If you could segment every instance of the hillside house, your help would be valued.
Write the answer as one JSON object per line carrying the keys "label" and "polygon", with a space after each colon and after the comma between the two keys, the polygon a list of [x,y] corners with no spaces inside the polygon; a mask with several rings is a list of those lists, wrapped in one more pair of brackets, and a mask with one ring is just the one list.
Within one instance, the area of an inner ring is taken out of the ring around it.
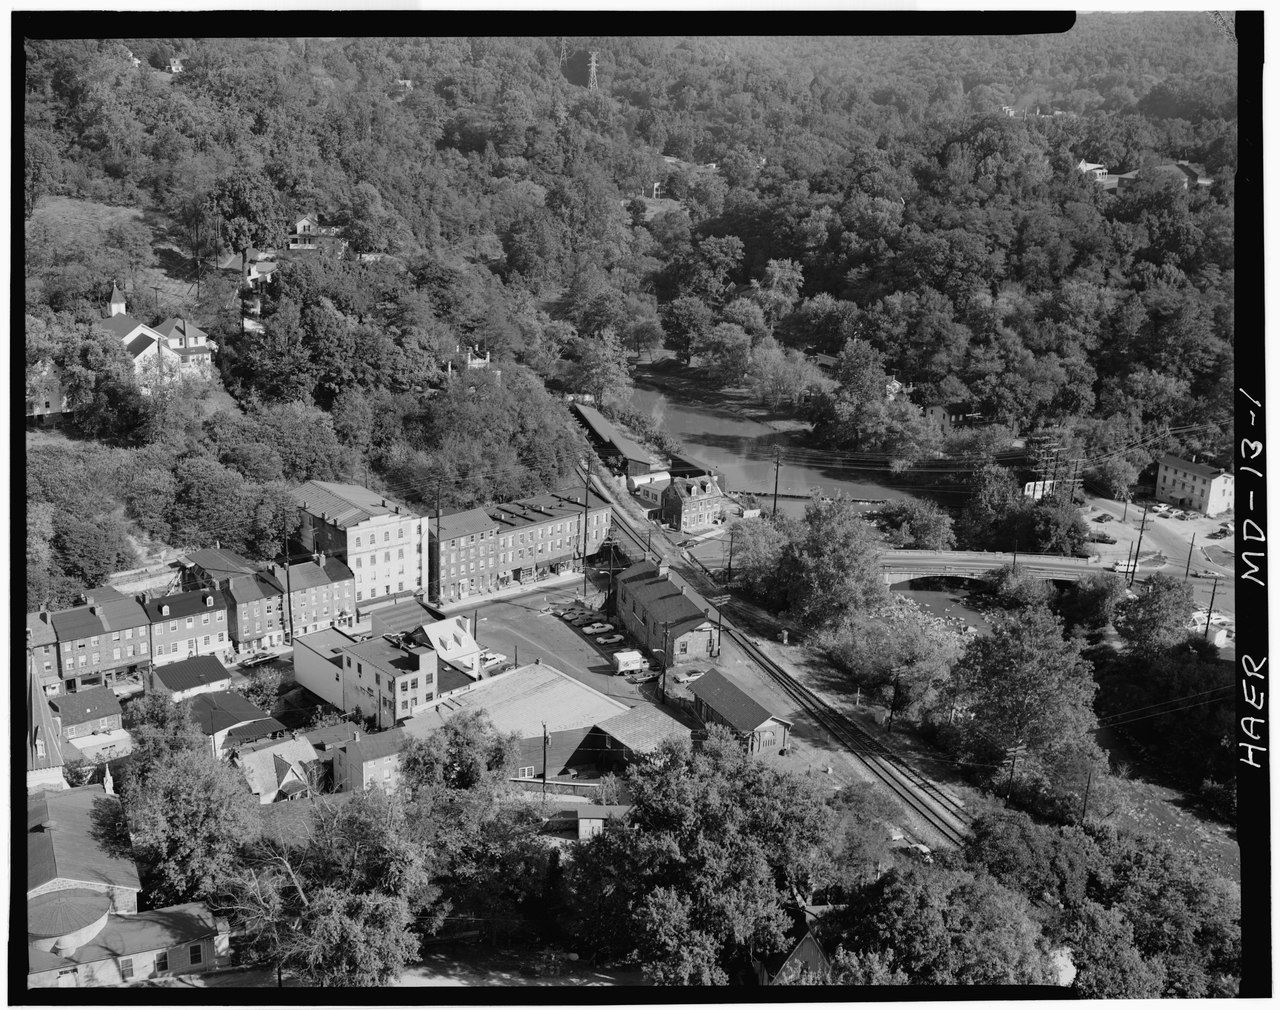
{"label": "hillside house", "polygon": [[39,361],[27,368],[25,386],[25,416],[38,425],[57,424],[73,415],[73,410],[66,394],[61,367],[51,361]]}
{"label": "hillside house", "polygon": [[211,752],[216,756],[222,757],[246,745],[283,734],[286,728],[267,713],[235,691],[221,690],[195,694],[188,699],[193,721],[210,743]]}
{"label": "hillside house", "polygon": [[706,727],[715,724],[726,726],[741,740],[750,754],[775,753],[786,749],[793,723],[775,716],[718,670],[713,669],[691,684],[690,691],[694,698],[694,713]]}
{"label": "hillside house", "polygon": [[1234,505],[1234,476],[1221,468],[1167,454],[1160,460],[1155,487],[1155,496],[1158,501],[1199,512],[1209,517],[1232,511]]}
{"label": "hillside house", "polygon": [[656,657],[665,656],[665,666],[670,666],[705,660],[719,654],[719,633],[717,625],[709,616],[710,606],[684,584],[672,581],[668,566],[644,561],[633,565],[620,574],[617,580],[617,613],[626,630],[643,648]]}
{"label": "hillside house", "polygon": [[317,214],[307,214],[294,220],[287,247],[294,251],[318,250],[332,252],[340,252],[347,247],[348,241],[343,235],[344,229],[329,219]]}
{"label": "hillside house", "polygon": [[1108,171],[1105,165],[1094,163],[1089,163],[1082,158],[1077,165],[1077,170],[1088,177],[1092,180],[1098,182],[1104,182],[1108,177]]}
{"label": "hillside house", "polygon": [[245,254],[243,264],[243,279],[245,283],[254,288],[273,282],[277,274],[279,263],[260,250],[249,248]]}
{"label": "hillside house", "polygon": [[185,318],[171,317],[160,324],[156,330],[167,343],[168,347],[178,357],[180,374],[200,378],[210,378],[213,372],[212,357],[217,345],[210,340],[207,333]]}

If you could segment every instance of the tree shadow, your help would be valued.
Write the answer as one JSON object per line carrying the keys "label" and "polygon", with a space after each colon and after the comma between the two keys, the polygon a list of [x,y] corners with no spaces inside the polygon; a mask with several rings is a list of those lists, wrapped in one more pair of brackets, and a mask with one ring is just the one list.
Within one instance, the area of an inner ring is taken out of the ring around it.
{"label": "tree shadow", "polygon": [[195,279],[195,270],[190,258],[171,248],[162,246],[155,248],[157,267],[169,278],[189,283]]}
{"label": "tree shadow", "polygon": [[100,796],[94,799],[90,813],[90,835],[98,844],[105,853],[111,856],[128,860],[134,860],[134,852],[122,803],[113,797]]}

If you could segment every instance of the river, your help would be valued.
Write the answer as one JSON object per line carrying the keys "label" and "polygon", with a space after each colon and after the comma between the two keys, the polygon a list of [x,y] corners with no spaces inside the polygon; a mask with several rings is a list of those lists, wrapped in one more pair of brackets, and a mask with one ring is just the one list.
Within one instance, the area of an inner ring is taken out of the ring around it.
{"label": "river", "polygon": [[[682,376],[642,366],[637,372],[632,401],[634,409],[649,416],[685,446],[692,455],[723,473],[725,490],[772,496],[775,482],[774,447],[795,447],[809,450],[804,430],[785,430],[788,422],[772,419],[768,422],[750,417],[751,404],[685,380]],[[780,512],[799,517],[812,491],[830,495],[841,493],[855,499],[876,501],[909,497],[908,493],[848,475],[837,466],[806,466],[784,463],[777,472]]]}
{"label": "river", "polygon": [[[637,370],[632,408],[651,417],[698,459],[723,472],[726,490],[755,492],[768,499],[774,486],[774,446],[808,447],[803,429],[787,430],[783,418],[760,420],[750,416],[751,405],[685,379],[683,375],[643,366]],[[830,496],[840,492],[854,499],[876,501],[909,497],[906,492],[864,480],[849,479],[836,467],[783,465],[778,472],[778,511],[799,518],[813,489]],[[936,616],[989,631],[989,616],[967,602],[971,591],[963,587],[946,591],[915,589],[905,583],[892,588]],[[729,544],[721,530],[689,548],[707,568],[718,569],[727,565]]]}

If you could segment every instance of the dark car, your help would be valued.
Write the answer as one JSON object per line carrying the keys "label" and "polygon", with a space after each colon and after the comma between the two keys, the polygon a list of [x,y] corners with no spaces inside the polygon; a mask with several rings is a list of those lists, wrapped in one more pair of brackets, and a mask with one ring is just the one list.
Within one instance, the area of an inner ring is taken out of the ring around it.
{"label": "dark car", "polygon": [[271,653],[261,652],[250,656],[240,662],[239,666],[243,668],[250,668],[265,664],[276,658],[275,654]]}
{"label": "dark car", "polygon": [[1095,532],[1090,534],[1089,540],[1094,543],[1111,544],[1116,544],[1118,540],[1104,532]]}

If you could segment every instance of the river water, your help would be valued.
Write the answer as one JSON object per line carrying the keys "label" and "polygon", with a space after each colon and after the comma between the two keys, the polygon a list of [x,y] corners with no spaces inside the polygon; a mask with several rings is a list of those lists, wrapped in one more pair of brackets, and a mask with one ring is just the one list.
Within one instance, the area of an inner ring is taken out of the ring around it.
{"label": "river water", "polygon": [[[770,509],[775,476],[772,456],[775,446],[808,447],[803,432],[779,431],[762,422],[742,415],[732,403],[709,390],[692,388],[686,383],[657,373],[640,372],[631,400],[634,409],[650,416],[699,460],[723,472],[725,489],[757,493]],[[908,493],[860,479],[851,479],[837,467],[785,465],[778,472],[778,511],[799,518],[813,489],[830,496],[840,492],[854,499],[876,501],[909,497]],[[989,631],[989,616],[969,601],[970,589],[959,588],[946,591],[915,589],[905,582],[892,589],[913,600],[924,610],[959,625],[974,625],[984,632]],[[727,539],[721,530],[691,550],[709,568],[723,568],[727,560]]]}
{"label": "river water", "polygon": [[[779,431],[762,422],[742,415],[732,404],[709,391],[692,392],[686,387],[653,375],[639,375],[631,398],[634,409],[650,416],[681,443],[691,455],[724,473],[724,489],[733,492],[748,492],[772,498],[775,482],[774,449],[778,446],[811,448],[804,442],[804,432]],[[784,463],[777,471],[778,511],[799,517],[811,492],[833,495],[839,492],[853,499],[877,501],[910,497],[908,493],[878,485],[842,471],[837,463],[831,466],[806,466]]]}

